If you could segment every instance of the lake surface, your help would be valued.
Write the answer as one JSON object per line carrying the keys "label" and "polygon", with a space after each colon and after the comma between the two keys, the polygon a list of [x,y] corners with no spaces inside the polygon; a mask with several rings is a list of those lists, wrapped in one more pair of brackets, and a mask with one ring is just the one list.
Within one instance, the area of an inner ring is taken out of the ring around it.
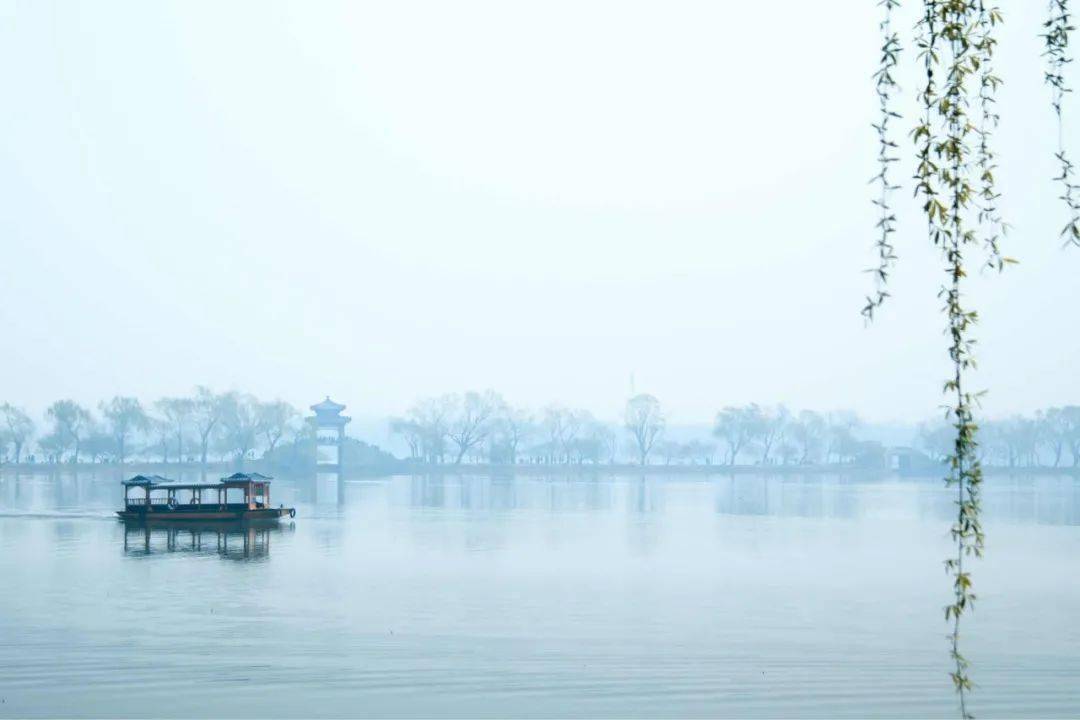
{"label": "lake surface", "polygon": [[[130,529],[110,516],[120,503],[119,473],[108,471],[53,476],[0,473],[0,716],[210,716],[821,717],[954,716],[943,615],[950,584],[943,570],[953,498],[936,479],[723,476],[709,477],[395,477],[357,482],[290,477],[274,481],[273,502],[297,506],[297,518],[273,531],[220,533]],[[989,477],[986,489],[987,556],[973,567],[980,604],[965,626],[966,650],[978,688],[971,705],[978,717],[1057,716],[1080,714],[1080,481],[1065,477]]]}

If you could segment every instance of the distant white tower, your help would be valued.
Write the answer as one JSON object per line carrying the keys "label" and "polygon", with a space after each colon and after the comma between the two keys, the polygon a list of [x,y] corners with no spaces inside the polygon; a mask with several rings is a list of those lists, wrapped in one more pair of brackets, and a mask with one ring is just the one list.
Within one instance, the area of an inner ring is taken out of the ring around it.
{"label": "distant white tower", "polygon": [[345,426],[352,418],[340,414],[347,406],[333,402],[328,395],[325,400],[309,407],[315,414],[310,419],[316,429],[316,451],[315,455],[316,471],[316,502],[323,502],[322,498],[334,498],[339,505],[344,501],[344,484],[342,480],[342,446],[345,435]]}
{"label": "distant white tower", "polygon": [[333,402],[328,395],[325,400],[309,407],[315,414],[312,419],[316,428],[316,464],[319,471],[340,471],[341,463],[341,447],[345,434],[345,426],[352,418],[340,414],[347,406]]}

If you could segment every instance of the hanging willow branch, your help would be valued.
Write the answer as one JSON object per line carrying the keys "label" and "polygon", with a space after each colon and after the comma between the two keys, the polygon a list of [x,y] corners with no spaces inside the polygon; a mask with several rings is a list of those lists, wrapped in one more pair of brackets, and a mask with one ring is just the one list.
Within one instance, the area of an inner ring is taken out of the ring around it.
{"label": "hanging willow branch", "polygon": [[997,42],[993,30],[1003,20],[999,7],[988,7],[983,0],[979,0],[975,49],[979,74],[979,103],[981,114],[977,132],[979,138],[978,149],[978,168],[980,181],[978,221],[983,230],[984,245],[987,253],[987,265],[999,271],[1004,269],[1005,264],[1013,261],[1002,254],[999,243],[1007,231],[1007,226],[1000,214],[996,203],[1000,197],[995,186],[996,156],[992,148],[992,136],[999,123],[1000,117],[996,110],[996,92],[1002,81],[993,71],[993,61]]}
{"label": "hanging willow branch", "polygon": [[868,321],[873,319],[874,311],[883,304],[888,296],[886,288],[889,272],[896,260],[895,249],[890,236],[895,233],[896,217],[890,205],[890,196],[898,187],[891,182],[889,175],[890,166],[899,160],[895,155],[897,143],[891,139],[890,122],[901,117],[892,108],[892,95],[898,89],[893,74],[898,62],[900,47],[899,37],[892,27],[892,10],[899,5],[899,0],[881,0],[884,16],[879,26],[882,36],[881,56],[878,70],[874,75],[876,92],[879,102],[880,122],[873,125],[878,137],[878,153],[879,173],[870,181],[879,185],[879,197],[873,201],[880,211],[877,229],[879,234],[875,244],[878,256],[877,267],[870,270],[876,277],[875,293],[868,297],[862,312]]}
{"label": "hanging willow branch", "polygon": [[950,0],[941,6],[941,34],[950,55],[943,92],[938,102],[938,113],[945,121],[945,135],[936,145],[935,152],[941,163],[937,178],[949,197],[949,207],[943,211],[939,206],[933,218],[935,241],[943,248],[949,280],[940,291],[948,321],[949,356],[953,364],[953,375],[945,382],[944,391],[952,397],[948,412],[956,431],[954,449],[949,459],[950,472],[947,481],[957,489],[957,517],[951,529],[957,553],[944,564],[953,579],[954,600],[945,608],[945,617],[953,623],[949,650],[955,666],[951,676],[959,696],[962,716],[969,717],[966,694],[973,688],[968,672],[969,664],[960,649],[961,618],[975,601],[970,574],[963,564],[967,556],[982,554],[983,538],[979,516],[979,492],[982,476],[978,458],[974,410],[976,399],[965,387],[965,375],[974,365],[972,327],[977,321],[977,313],[966,306],[962,292],[962,282],[966,276],[964,253],[967,247],[977,241],[977,234],[968,225],[968,211],[974,193],[971,181],[972,165],[969,137],[972,130],[968,114],[968,78],[979,70],[979,51],[972,40],[979,29],[977,12],[967,0]]}
{"label": "hanging willow branch", "polygon": [[[998,123],[996,92],[1001,83],[993,68],[997,26],[1003,21],[1000,11],[983,0],[923,0],[923,14],[916,26],[915,44],[927,77],[917,96],[924,113],[911,134],[916,156],[914,195],[921,200],[930,241],[942,251],[947,278],[939,292],[947,322],[948,354],[953,370],[942,387],[948,399],[946,413],[956,432],[946,484],[956,490],[956,517],[950,529],[956,552],[944,562],[952,581],[952,600],[945,608],[945,620],[950,623],[949,647],[953,668],[949,675],[959,696],[961,716],[968,718],[968,694],[973,688],[968,661],[961,652],[961,618],[973,608],[976,597],[966,559],[982,556],[984,535],[980,522],[982,470],[978,455],[976,411],[980,394],[968,390],[968,373],[976,367],[973,332],[979,316],[968,304],[963,290],[973,246],[982,245],[987,265],[1000,269],[1013,260],[1002,255],[1000,243],[1007,227],[1000,214],[995,179],[996,162],[992,139]],[[892,84],[883,84],[883,77],[890,79],[900,45],[889,24],[896,0],[883,0],[886,16],[881,25],[884,51],[877,77],[877,91],[882,117],[878,130],[882,199],[875,202],[881,206],[878,281],[883,284],[895,259],[889,237],[895,224],[886,201],[891,187],[887,179],[890,147],[886,133]],[[877,298],[870,298],[862,313],[870,318],[888,295],[879,287]],[[976,118],[971,118],[973,103],[977,102]]]}
{"label": "hanging willow branch", "polygon": [[1068,53],[1069,35],[1076,28],[1070,24],[1071,18],[1067,0],[1050,0],[1047,21],[1043,24],[1046,31],[1043,35],[1048,66],[1045,75],[1045,82],[1052,87],[1052,106],[1056,116],[1058,131],[1058,146],[1056,157],[1060,166],[1060,175],[1054,179],[1062,185],[1062,194],[1060,198],[1065,204],[1069,213],[1069,220],[1060,234],[1069,243],[1080,245],[1080,187],[1074,181],[1074,165],[1068,158],[1064,140],[1063,117],[1063,104],[1066,93],[1072,92],[1065,80],[1064,73],[1066,66],[1072,60]]}
{"label": "hanging willow branch", "polygon": [[915,196],[923,198],[923,210],[928,220],[928,234],[933,238],[934,227],[932,210],[938,205],[936,188],[934,181],[938,168],[933,159],[935,133],[933,124],[937,93],[934,71],[939,62],[937,53],[938,31],[938,0],[925,0],[925,13],[916,26],[916,43],[919,50],[919,58],[925,66],[926,81],[918,96],[924,111],[922,122],[912,131],[912,140],[916,147]]}

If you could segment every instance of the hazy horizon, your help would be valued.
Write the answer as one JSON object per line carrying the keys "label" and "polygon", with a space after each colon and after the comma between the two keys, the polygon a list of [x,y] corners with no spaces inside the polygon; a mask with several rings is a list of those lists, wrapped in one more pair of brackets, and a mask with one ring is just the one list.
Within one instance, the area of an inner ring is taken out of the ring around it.
{"label": "hazy horizon", "polygon": [[[360,418],[398,414],[420,396],[492,387],[518,406],[563,403],[617,418],[631,387],[657,395],[675,424],[706,423],[723,406],[754,402],[824,410],[850,407],[872,421],[911,423],[937,416],[946,361],[936,289],[942,273],[911,196],[906,142],[894,297],[868,329],[859,314],[873,256],[874,97],[870,74],[877,59],[877,8],[870,2],[821,24],[819,7],[792,1],[777,5],[576,3],[321,4],[3,3],[0,7],[0,80],[13,111],[0,118],[5,249],[0,270],[0,321],[11,349],[0,358],[1,398],[39,413],[52,400],[68,396],[89,406],[118,393],[148,399],[186,393],[197,383],[308,405],[329,394]],[[1066,359],[1080,353],[1080,339],[1055,317],[1080,300],[1080,250],[1061,250],[1048,92],[1042,85],[1040,7],[1007,2],[998,62],[1005,71],[999,139],[1003,212],[1014,227],[1005,251],[1023,262],[1002,277],[972,279],[980,315],[978,386],[991,389],[984,409],[991,417],[1080,401],[1080,383]],[[768,55],[750,27],[768,27],[774,48],[814,46],[812,53]],[[1068,114],[1069,130],[1080,129],[1080,113]],[[914,78],[900,77],[910,103]]]}

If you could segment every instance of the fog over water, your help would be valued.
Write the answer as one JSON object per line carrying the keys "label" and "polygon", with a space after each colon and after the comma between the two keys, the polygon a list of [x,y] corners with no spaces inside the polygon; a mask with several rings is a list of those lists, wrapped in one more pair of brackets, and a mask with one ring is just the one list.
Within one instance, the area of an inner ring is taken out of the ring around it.
{"label": "fog over water", "polygon": [[[119,498],[117,471],[73,474],[0,474],[0,692],[2,717],[47,716],[573,716],[940,717],[953,711],[940,610],[945,598],[941,566],[952,499],[936,478],[877,481],[818,477],[713,476],[705,480],[601,474],[589,477],[402,476],[336,484],[305,476],[278,479],[274,496],[298,509],[296,521],[272,530],[129,528],[109,517]],[[989,485],[986,500],[990,551],[979,569],[981,606],[967,627],[968,653],[979,668],[980,717],[1067,716],[1080,704],[1080,636],[1072,616],[1080,600],[1080,581],[1068,569],[1079,550],[1080,496],[1073,478],[1013,477]]]}

